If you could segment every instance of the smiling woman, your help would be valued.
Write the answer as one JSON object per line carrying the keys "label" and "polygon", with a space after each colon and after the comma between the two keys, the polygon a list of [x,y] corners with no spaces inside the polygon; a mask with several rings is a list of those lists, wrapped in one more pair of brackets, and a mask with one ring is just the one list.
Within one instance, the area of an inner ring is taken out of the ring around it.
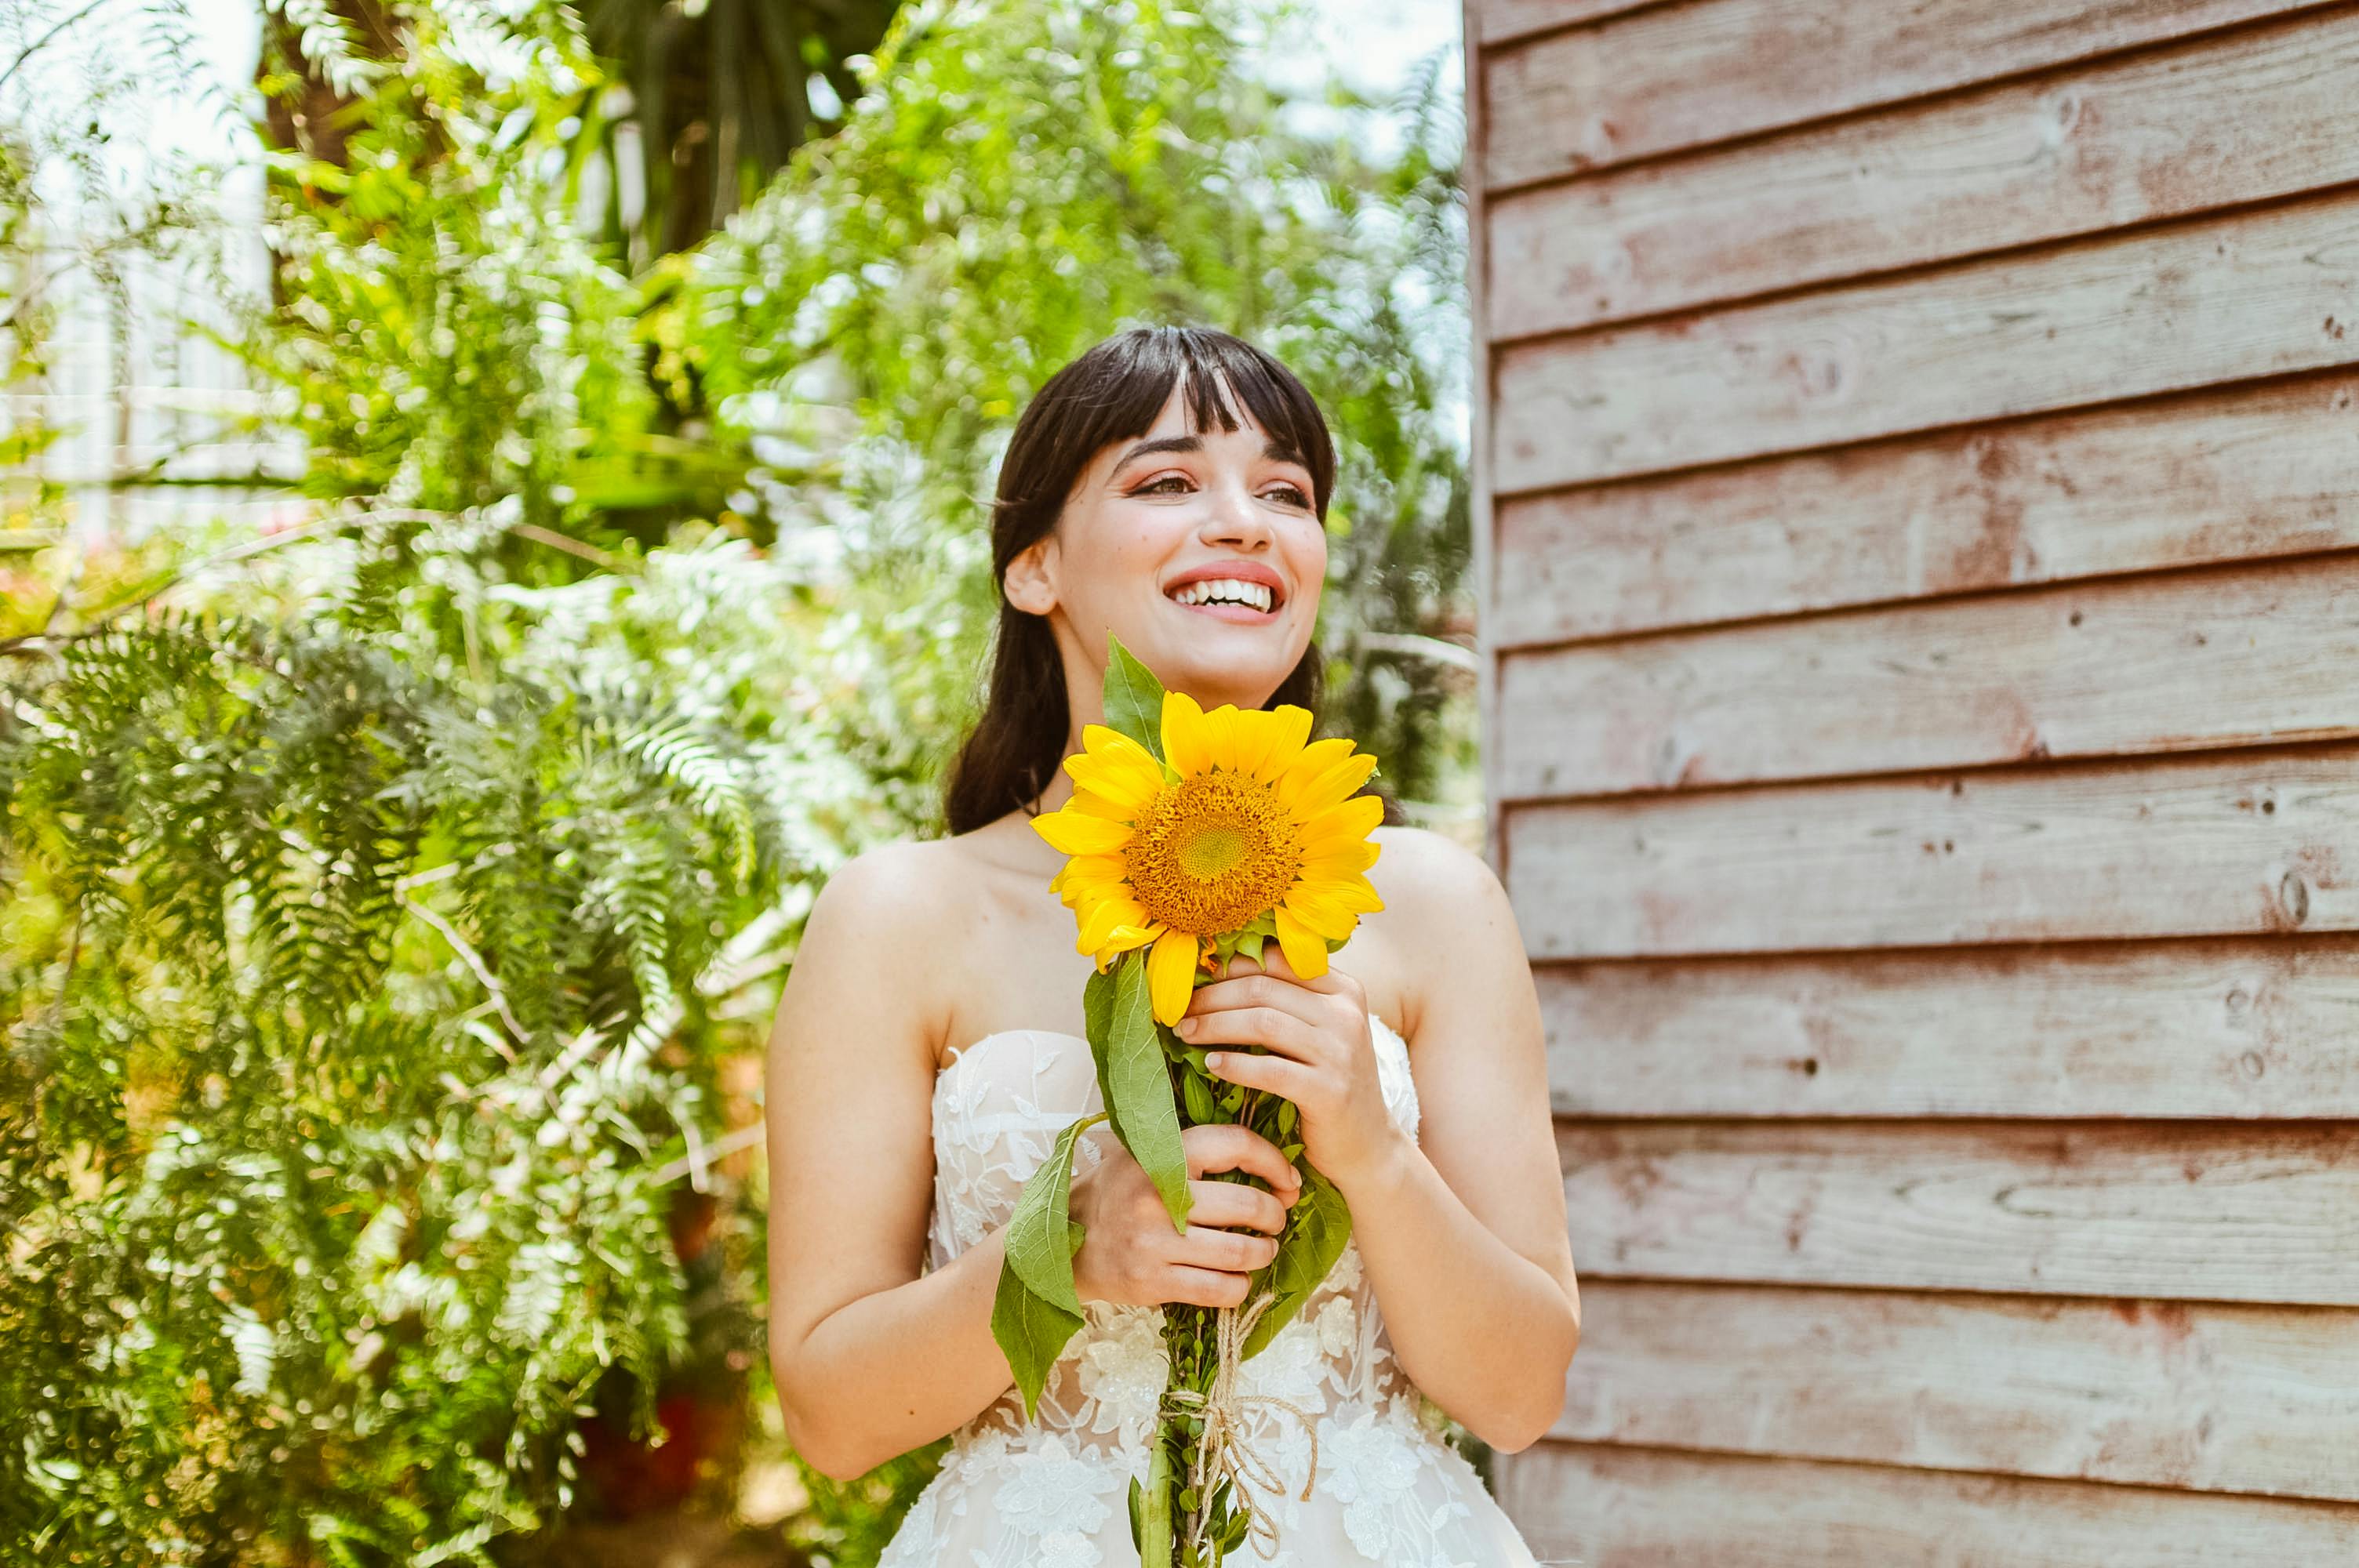
{"label": "smiling woman", "polygon": [[[1268,1567],[1398,1563],[1529,1568],[1535,1560],[1446,1431],[1451,1419],[1495,1449],[1527,1447],[1556,1419],[1580,1326],[1535,989],[1503,890],[1484,862],[1448,838],[1397,824],[1340,736],[1311,742],[1321,665],[1312,638],[1328,563],[1325,513],[1336,457],[1324,418],[1299,382],[1267,353],[1217,331],[1156,328],[1109,339],[1050,378],[1025,410],[1003,463],[993,538],[1003,613],[984,709],[948,783],[949,837],[873,850],[838,871],[815,904],[779,1011],[770,1055],[772,1359],[788,1435],[813,1467],[846,1478],[950,1431],[951,1454],[883,1557],[881,1568],[1088,1568],[1156,1554],[1155,1514],[1134,1540],[1125,1507],[1156,1462],[1172,1365],[1166,1309],[1235,1309],[1288,1236],[1348,1205],[1349,1238],[1294,1314],[1235,1368],[1253,1497],[1280,1543]],[[1318,1192],[1255,1126],[1205,1119],[1180,1129],[1186,1223],[1109,1125],[1081,1001],[1094,962],[1074,941],[1157,944],[1147,964],[1157,1019],[1178,1025],[1221,1086],[1276,1096],[1299,1112],[1292,1141],[1324,1184]],[[1042,1169],[1071,1188],[1052,1234],[1074,1224],[1070,1340],[1024,1387],[993,1328],[1018,1195]],[[1161,758],[1108,745],[1116,643],[1165,689]],[[1195,987],[1199,939],[1268,906],[1278,940]],[[1236,875],[1241,865],[1288,871],[1286,888]]]}
{"label": "smiling woman", "polygon": [[[994,527],[995,568],[1004,594],[986,708],[950,773],[944,816],[952,834],[973,830],[1037,800],[1078,738],[1070,731],[1068,671],[1084,670],[1093,689],[1109,627],[1170,686],[1199,695],[1206,705],[1318,707],[1321,659],[1312,636],[1327,561],[1325,522],[1337,458],[1320,409],[1292,374],[1265,352],[1223,332],[1168,328],[1138,330],[1109,340],[1059,372],[1025,408],[1000,475]],[[1264,673],[1277,660],[1282,677],[1273,692]]]}

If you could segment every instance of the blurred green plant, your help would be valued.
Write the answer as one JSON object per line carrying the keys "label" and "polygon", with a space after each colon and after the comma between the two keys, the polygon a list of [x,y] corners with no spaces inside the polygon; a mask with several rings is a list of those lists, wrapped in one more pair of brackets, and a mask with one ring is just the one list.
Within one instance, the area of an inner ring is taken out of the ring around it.
{"label": "blurred green plant", "polygon": [[[567,5],[394,5],[401,48],[363,52],[331,8],[275,5],[339,92],[334,149],[266,154],[276,287],[232,339],[268,395],[267,430],[299,438],[313,518],[264,537],[60,538],[7,557],[16,593],[0,619],[0,1561],[196,1564],[484,1563],[579,1502],[586,1433],[620,1409],[641,1437],[665,1380],[725,1363],[722,1398],[764,1400],[757,1084],[745,1076],[810,893],[842,859],[877,840],[938,830],[931,779],[972,710],[991,611],[984,503],[1000,448],[1029,391],[1088,342],[1141,320],[1201,320],[1261,341],[1301,373],[1333,418],[1343,454],[1321,636],[1334,659],[1331,719],[1385,756],[1396,786],[1442,821],[1472,795],[1464,466],[1453,370],[1463,318],[1455,109],[1440,60],[1393,106],[1294,99],[1256,74],[1285,19],[1245,5],[935,0],[904,9],[829,140],[810,145],[723,231],[635,275],[588,203],[591,118],[617,77]],[[780,1536],[816,1562],[872,1562],[940,1445],[843,1487],[803,1470],[812,1503]],[[1364,152],[1354,131],[1375,116],[1398,128],[1398,156]]]}
{"label": "blurred green plant", "polygon": [[[934,620],[962,650],[976,648],[995,609],[987,572],[973,565],[999,454],[1021,406],[1046,378],[1100,337],[1136,323],[1212,324],[1257,341],[1297,371],[1330,415],[1341,449],[1321,642],[1332,657],[1331,718],[1384,756],[1395,789],[1447,824],[1473,775],[1467,481],[1462,432],[1463,217],[1456,172],[1463,125],[1444,55],[1426,60],[1398,103],[1380,111],[1339,90],[1311,102],[1271,85],[1272,59],[1310,56],[1300,19],[1283,8],[1136,0],[929,0],[904,8],[842,134],[811,147],[713,242],[661,263],[650,281],[658,374],[759,446],[766,425],[810,405],[844,408],[865,433],[908,448],[937,520],[899,565],[936,602]],[[926,664],[919,678],[957,683],[925,698],[927,708],[959,710],[973,657]],[[1382,114],[1402,145],[1389,159],[1364,150],[1354,120]]]}
{"label": "blurred green plant", "polygon": [[[0,1539],[8,1561],[110,1562],[132,1541],[163,1562],[476,1560],[494,1534],[538,1526],[571,1499],[579,1419],[609,1367],[629,1373],[644,1418],[687,1329],[669,1217],[677,1184],[709,1187],[725,1122],[715,1073],[727,1053],[752,1050],[806,888],[854,844],[899,830],[903,816],[828,736],[829,663],[814,645],[782,664],[811,575],[720,535],[656,551],[632,571],[529,589],[486,570],[511,506],[480,518],[368,515],[339,530],[344,568],[299,589],[223,595],[204,611],[103,620],[66,640],[23,645],[0,740],[9,897],[0,935],[0,1009],[11,1038],[0,1090],[0,1230],[11,1238],[0,1313]],[[374,591],[396,535],[418,576],[391,604]],[[732,1292],[731,1315],[750,1318],[762,1296],[757,1264]],[[444,649],[450,622],[467,622],[467,658]]]}

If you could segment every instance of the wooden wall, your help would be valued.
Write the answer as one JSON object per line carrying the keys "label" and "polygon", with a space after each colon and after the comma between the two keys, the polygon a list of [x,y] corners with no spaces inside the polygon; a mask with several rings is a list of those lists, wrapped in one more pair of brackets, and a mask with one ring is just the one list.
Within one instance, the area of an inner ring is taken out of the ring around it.
{"label": "wooden wall", "polygon": [[1541,1555],[1605,1568],[2359,1563],[2359,5],[2207,0],[1468,0],[1478,493],[1491,841],[1539,975],[1586,1336],[1552,1439],[1498,1463],[1499,1491]]}

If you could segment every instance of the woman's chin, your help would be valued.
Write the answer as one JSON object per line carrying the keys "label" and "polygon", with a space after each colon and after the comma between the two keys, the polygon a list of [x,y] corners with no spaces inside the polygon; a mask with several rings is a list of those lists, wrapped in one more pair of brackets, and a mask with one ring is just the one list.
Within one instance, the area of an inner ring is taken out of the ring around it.
{"label": "woman's chin", "polygon": [[1207,709],[1229,703],[1243,708],[1256,707],[1291,675],[1301,655],[1268,635],[1254,636],[1254,629],[1234,629],[1216,624],[1208,624],[1169,650],[1168,657],[1149,661],[1166,686],[1187,692]]}

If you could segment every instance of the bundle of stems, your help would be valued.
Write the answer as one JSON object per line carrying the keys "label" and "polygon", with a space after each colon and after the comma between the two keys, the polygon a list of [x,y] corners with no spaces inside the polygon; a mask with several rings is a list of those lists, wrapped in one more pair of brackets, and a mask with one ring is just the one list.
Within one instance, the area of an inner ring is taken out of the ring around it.
{"label": "bundle of stems", "polygon": [[[1277,1529],[1246,1484],[1286,1485],[1245,1441],[1241,1406],[1288,1401],[1238,1391],[1237,1366],[1269,1344],[1324,1278],[1350,1238],[1350,1213],[1340,1191],[1303,1157],[1293,1102],[1213,1077],[1199,1048],[1173,1032],[1195,987],[1221,979],[1238,952],[1260,962],[1266,944],[1277,942],[1298,976],[1317,979],[1362,912],[1382,907],[1359,872],[1375,860],[1373,797],[1349,798],[1375,765],[1341,739],[1306,744],[1310,716],[1300,708],[1204,713],[1184,694],[1169,692],[1114,640],[1105,675],[1105,725],[1085,729],[1086,754],[1065,759],[1078,788],[1065,809],[1035,819],[1043,837],[1071,857],[1053,883],[1080,921],[1082,950],[1098,960],[1083,991],[1087,1034],[1103,1108],[1067,1126],[1021,1193],[1009,1226],[993,1324],[1031,1418],[1051,1368],[1083,1320],[1071,1270],[1084,1233],[1069,1211],[1075,1141],[1103,1120],[1154,1182],[1176,1228],[1184,1234],[1191,1204],[1181,1133],[1186,1126],[1240,1123],[1277,1145],[1303,1179],[1271,1261],[1252,1274],[1241,1307],[1165,1304],[1162,1334],[1170,1366],[1145,1477],[1132,1480],[1129,1518],[1142,1568],[1214,1568],[1250,1536],[1274,1542]],[[1227,1170],[1207,1179],[1252,1182],[1247,1173]]]}

